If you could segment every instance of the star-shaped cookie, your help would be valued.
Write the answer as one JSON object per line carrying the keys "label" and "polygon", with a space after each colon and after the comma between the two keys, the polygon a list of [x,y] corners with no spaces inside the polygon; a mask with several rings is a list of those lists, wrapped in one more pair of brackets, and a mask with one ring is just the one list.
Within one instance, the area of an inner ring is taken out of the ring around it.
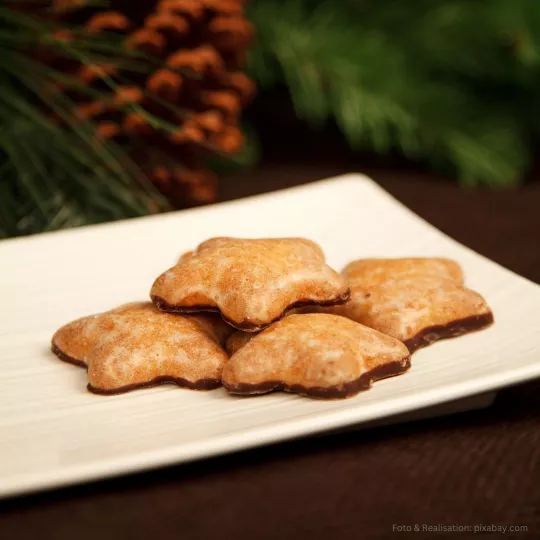
{"label": "star-shaped cookie", "polygon": [[128,304],[107,312],[82,318],[64,326],[55,333],[52,340],[52,350],[62,360],[88,368],[89,389],[95,393],[110,394],[122,393],[140,387],[146,387],[168,382],[194,389],[211,389],[220,386],[222,367],[229,357],[222,347],[232,330],[218,317],[211,315],[184,316],[168,314],[160,311],[150,302]]}
{"label": "star-shaped cookie", "polygon": [[231,393],[248,395],[280,390],[299,393],[310,397],[331,399],[351,397],[360,391],[369,388],[373,381],[403,373],[410,367],[409,350],[400,341],[340,316],[318,313],[287,316],[247,341],[231,358],[225,365],[222,375],[223,385]]}
{"label": "star-shaped cookie", "polygon": [[300,238],[260,239],[213,238],[203,243],[191,254],[183,256],[175,266],[157,278],[151,290],[152,301],[163,311],[176,312],[219,311],[224,319],[232,326],[250,332],[259,331],[282,317],[287,310],[300,305],[336,305],[344,302],[348,299],[350,291],[344,278],[326,264],[323,251],[317,244],[309,240]]}
{"label": "star-shaped cookie", "polygon": [[332,313],[344,316],[394,337],[404,342],[412,352],[439,339],[453,337],[484,328],[494,322],[492,313],[483,296],[463,286],[463,273],[458,264],[451,260],[435,258],[429,259],[410,258],[406,259],[369,259],[354,261],[344,269],[343,274],[351,286],[351,298],[346,304],[328,310]]}

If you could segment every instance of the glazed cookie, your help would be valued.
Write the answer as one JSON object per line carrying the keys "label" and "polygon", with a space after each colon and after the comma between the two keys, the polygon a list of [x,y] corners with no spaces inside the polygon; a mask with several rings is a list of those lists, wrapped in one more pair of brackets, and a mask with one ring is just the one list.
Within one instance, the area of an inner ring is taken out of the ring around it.
{"label": "glazed cookie", "polygon": [[221,345],[225,343],[232,330],[219,317],[208,315],[187,317],[159,312],[151,302],[128,304],[107,312],[82,318],[64,326],[55,333],[52,340],[52,350],[62,360],[88,368],[89,389],[95,393],[110,394],[122,393],[140,387],[146,387],[168,382],[194,389],[206,390],[220,386],[222,368],[228,357]]}
{"label": "glazed cookie", "polygon": [[327,265],[321,248],[314,242],[302,238],[256,239],[215,238],[202,243],[191,256],[181,258],[178,264],[157,278],[151,290],[151,298],[158,308],[164,311],[181,313],[203,311],[219,311],[225,320],[234,327],[249,332],[259,331],[282,317],[287,310],[302,305],[336,305],[347,301],[350,292],[345,279]]}
{"label": "glazed cookie", "polygon": [[450,259],[444,258],[418,258],[385,258],[359,259],[348,264],[345,268],[342,273],[351,284],[360,281],[368,281],[371,283],[378,281],[386,281],[389,275],[427,275],[452,279],[459,283],[463,283],[464,278],[462,269],[458,263]]}
{"label": "glazed cookie", "polygon": [[331,399],[350,397],[370,387],[373,381],[403,373],[410,367],[409,350],[399,341],[343,317],[327,314],[304,314],[288,316],[248,340],[231,358],[224,366],[222,377],[224,387],[231,393],[248,395],[265,393],[277,390],[299,393],[310,397]]}
{"label": "glazed cookie", "polygon": [[403,341],[412,352],[439,339],[453,337],[484,328],[493,322],[492,312],[481,295],[463,286],[463,275],[460,267],[455,262],[443,259],[370,259],[356,261],[348,265],[343,272],[351,287],[351,299],[345,304],[328,311],[346,317]]}
{"label": "glazed cookie", "polygon": [[[241,348],[253,337],[258,333],[248,332],[237,330],[231,334],[226,343],[226,349],[229,355],[231,356]],[[285,317],[295,314],[303,314],[320,312],[316,306],[308,306],[304,307],[294,308],[286,312]]]}
{"label": "glazed cookie", "polygon": [[188,252],[184,252],[179,258],[177,262],[177,264],[183,263],[184,262],[188,260],[192,257],[193,257],[194,253],[193,251],[186,251]]}
{"label": "glazed cookie", "polygon": [[227,353],[231,356],[244,346],[249,340],[258,334],[241,331],[236,331],[229,337],[226,343],[226,349]]}

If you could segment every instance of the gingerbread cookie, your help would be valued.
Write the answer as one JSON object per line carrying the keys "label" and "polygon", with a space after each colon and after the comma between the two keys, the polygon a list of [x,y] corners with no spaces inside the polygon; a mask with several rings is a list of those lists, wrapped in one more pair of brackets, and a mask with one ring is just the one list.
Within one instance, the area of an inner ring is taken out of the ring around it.
{"label": "gingerbread cookie", "polygon": [[146,387],[168,382],[194,389],[211,389],[220,386],[222,368],[228,357],[222,347],[232,330],[218,317],[210,315],[200,315],[189,317],[162,313],[150,302],[128,304],[107,312],[82,318],[66,325],[55,333],[52,340],[52,350],[62,360],[88,368],[89,390],[104,394],[115,394],[141,387]]}
{"label": "gingerbread cookie", "polygon": [[[246,344],[253,336],[257,335],[257,333],[249,332],[238,330],[231,334],[226,343],[226,349],[229,355],[231,356]],[[286,312],[285,317],[295,314],[305,314],[321,312],[317,306],[306,306],[291,309]]]}
{"label": "gingerbread cookie", "polygon": [[179,264],[188,260],[194,255],[194,251],[187,251],[180,256],[177,262],[177,264]]}
{"label": "gingerbread cookie", "polygon": [[320,247],[312,241],[300,238],[254,239],[214,238],[201,244],[191,256],[183,257],[178,264],[157,278],[151,290],[152,301],[163,311],[183,313],[201,311],[219,311],[225,320],[234,327],[251,332],[259,331],[282,317],[287,310],[300,305],[336,305],[344,302],[348,299],[350,291],[344,278],[326,264],[324,255]]}
{"label": "gingerbread cookie", "polygon": [[244,346],[250,339],[258,334],[252,333],[240,331],[236,331],[229,337],[226,343],[226,349],[227,353],[231,356]]}
{"label": "gingerbread cookie", "polygon": [[224,366],[222,377],[224,387],[231,393],[249,395],[281,390],[302,394],[310,397],[331,399],[350,397],[371,386],[372,381],[404,373],[410,366],[409,351],[400,341],[342,317],[321,313],[315,314],[289,315],[250,339],[231,358]]}
{"label": "gingerbread cookie", "polygon": [[342,273],[350,283],[356,283],[356,281],[368,281],[371,283],[378,281],[386,281],[389,275],[429,275],[437,277],[446,277],[462,284],[464,279],[463,272],[459,264],[451,259],[443,258],[385,258],[359,259],[348,264],[345,268]]}
{"label": "gingerbread cookie", "polygon": [[356,261],[347,266],[343,272],[351,287],[351,298],[345,305],[330,309],[329,312],[344,316],[403,341],[412,352],[439,339],[453,337],[484,328],[493,322],[492,312],[481,295],[463,286],[463,275],[460,267],[455,262],[443,259],[369,259]]}

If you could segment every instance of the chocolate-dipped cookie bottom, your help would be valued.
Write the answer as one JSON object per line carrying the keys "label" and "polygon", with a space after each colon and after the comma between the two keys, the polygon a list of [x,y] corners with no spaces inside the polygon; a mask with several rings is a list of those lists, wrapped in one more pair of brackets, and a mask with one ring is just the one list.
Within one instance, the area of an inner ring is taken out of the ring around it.
{"label": "chocolate-dipped cookie bottom", "polygon": [[51,346],[51,351],[61,360],[67,363],[81,367],[86,369],[87,365],[84,361],[78,360],[62,352],[54,342],[53,342]]}
{"label": "chocolate-dipped cookie bottom", "polygon": [[331,400],[329,399],[339,399],[350,398],[362,391],[370,388],[373,382],[382,379],[399,375],[405,372],[411,367],[410,355],[402,360],[379,366],[370,371],[365,373],[357,379],[347,383],[340,387],[306,387],[302,385],[291,385],[278,381],[269,381],[259,384],[245,384],[229,385],[223,383],[224,387],[229,393],[246,396],[262,394],[275,391],[283,391],[300,394],[311,398]]}
{"label": "chocolate-dipped cookie bottom", "polygon": [[425,328],[415,336],[409,339],[404,341],[411,354],[418,349],[425,347],[439,340],[461,336],[468,333],[481,330],[493,324],[494,320],[492,311],[484,314],[472,316],[449,323],[445,325],[437,325]]}
{"label": "chocolate-dipped cookie bottom", "polygon": [[179,387],[193,390],[202,391],[212,390],[221,386],[221,380],[215,379],[200,379],[196,381],[190,381],[184,378],[178,378],[167,376],[159,376],[147,382],[128,385],[113,389],[104,389],[93,387],[90,383],[87,385],[87,389],[94,394],[105,395],[115,395],[124,393],[143,388],[148,388],[165,384],[174,384]]}
{"label": "chocolate-dipped cookie bottom", "polygon": [[[168,376],[159,376],[146,382],[127,385],[112,389],[105,389],[94,387],[89,383],[86,388],[94,394],[105,395],[115,395],[124,393],[139,389],[152,387],[164,384],[174,384],[180,387],[195,390],[203,391],[216,389],[221,386],[221,379],[200,379],[196,381],[190,381],[184,378],[179,378]],[[51,349],[54,354],[62,361],[81,367],[87,368],[87,364],[64,353],[53,343]]]}
{"label": "chocolate-dipped cookie bottom", "polygon": [[152,295],[151,299],[158,309],[162,311],[171,313],[190,314],[204,312],[208,312],[220,314],[224,321],[234,328],[247,332],[258,332],[270,326],[285,317],[289,311],[302,307],[314,306],[315,307],[328,307],[341,305],[347,302],[350,298],[351,290],[347,289],[344,294],[331,300],[318,302],[309,300],[302,300],[289,305],[280,315],[267,323],[261,324],[257,324],[247,319],[240,322],[232,320],[224,315],[218,307],[210,306],[192,306],[186,307],[170,304],[162,298],[156,295]]}

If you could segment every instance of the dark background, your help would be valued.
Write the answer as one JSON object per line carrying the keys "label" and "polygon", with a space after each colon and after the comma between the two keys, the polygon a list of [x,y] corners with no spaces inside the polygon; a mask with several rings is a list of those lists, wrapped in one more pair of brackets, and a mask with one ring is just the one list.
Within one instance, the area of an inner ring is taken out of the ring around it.
{"label": "dark background", "polygon": [[[540,538],[540,385],[538,381],[500,391],[494,406],[484,410],[408,424],[291,442],[187,465],[0,502],[0,539],[24,539],[195,538],[247,538],[280,540],[286,538],[336,539],[349,538],[427,538],[470,537],[460,533],[394,533],[392,525],[437,524],[527,525],[528,532],[515,535],[519,538]],[[537,161],[522,188],[511,190],[464,190],[454,181],[426,173],[421,163],[410,163],[397,156],[384,158],[349,152],[337,130],[330,125],[322,132],[313,132],[295,120],[287,100],[278,92],[248,111],[248,118],[256,119],[264,152],[258,170],[229,174],[221,183],[221,201],[300,184],[351,171],[366,172],[403,203],[455,239],[535,282],[540,282],[540,168]],[[481,538],[496,538],[500,535],[487,533]]]}
{"label": "dark background", "polygon": [[246,171],[223,177],[220,186],[220,200],[226,200],[293,186],[349,172],[362,172],[370,176],[403,203],[444,232],[477,251],[535,282],[540,283],[540,151],[540,143],[530,170],[524,179],[521,187],[505,189],[480,188],[476,189],[461,188],[454,178],[446,178],[427,171],[425,163],[408,161],[400,155],[380,156],[367,152],[354,152],[349,149],[342,134],[332,123],[318,132],[298,120],[285,90],[264,93],[246,112],[247,121],[256,126],[262,153],[260,166],[254,171]]}

